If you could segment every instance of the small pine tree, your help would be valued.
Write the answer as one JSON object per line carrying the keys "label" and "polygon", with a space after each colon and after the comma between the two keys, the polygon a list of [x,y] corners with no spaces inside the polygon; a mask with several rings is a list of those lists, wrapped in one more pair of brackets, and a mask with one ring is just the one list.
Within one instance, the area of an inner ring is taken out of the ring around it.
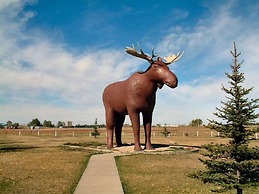
{"label": "small pine tree", "polygon": [[166,125],[163,129],[163,131],[159,132],[165,136],[163,137],[168,137],[170,133],[170,131],[168,131]]}
{"label": "small pine tree", "polygon": [[209,120],[211,129],[214,129],[230,139],[229,144],[210,144],[204,145],[205,150],[202,154],[206,158],[199,160],[206,166],[206,170],[198,172],[190,176],[200,179],[205,183],[214,183],[217,187],[216,192],[223,192],[229,190],[235,189],[237,194],[242,194],[244,189],[248,187],[255,187],[259,186],[259,147],[248,147],[249,140],[249,136],[252,135],[252,131],[248,127],[249,124],[256,119],[259,115],[254,112],[259,107],[258,103],[259,99],[253,99],[249,100],[246,96],[251,92],[253,88],[245,89],[242,85],[245,79],[244,74],[239,72],[242,62],[238,64],[238,58],[241,53],[236,53],[236,46],[234,42],[234,52],[230,51],[233,57],[233,64],[231,64],[232,74],[226,73],[226,75],[229,79],[230,89],[222,86],[222,90],[226,93],[227,102],[221,102],[224,106],[220,108],[216,108],[217,112],[213,114],[222,120],[222,123],[214,120]]}
{"label": "small pine tree", "polygon": [[94,131],[90,134],[95,137],[95,138],[100,135],[100,132],[98,130],[98,124],[97,117],[95,120]]}

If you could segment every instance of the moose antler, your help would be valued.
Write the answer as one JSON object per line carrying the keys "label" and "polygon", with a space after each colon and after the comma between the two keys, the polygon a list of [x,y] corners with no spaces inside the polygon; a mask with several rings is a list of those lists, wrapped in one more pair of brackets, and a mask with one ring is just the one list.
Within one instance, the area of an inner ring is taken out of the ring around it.
{"label": "moose antler", "polygon": [[150,56],[144,53],[142,49],[140,47],[140,53],[136,51],[135,47],[134,46],[133,44],[131,49],[131,47],[126,47],[125,51],[129,54],[135,56],[139,58],[141,58],[146,60],[151,64],[154,62],[153,59],[155,57],[157,56],[154,54],[154,48],[152,51],[152,56]]}
{"label": "moose antler", "polygon": [[[157,56],[157,55],[154,54],[154,48],[152,51],[152,56],[150,56],[144,53],[142,49],[141,49],[139,45],[140,52],[137,52],[134,46],[134,44],[132,44],[132,48],[130,47],[126,47],[125,51],[129,54],[134,56],[140,58],[147,60],[150,64],[154,63],[153,58]],[[175,62],[180,59],[184,52],[183,51],[178,53],[176,54],[178,55],[174,55],[174,54],[170,56],[164,57],[165,61],[166,60],[165,64],[168,65]]]}
{"label": "moose antler", "polygon": [[176,54],[178,55],[174,55],[174,54],[170,56],[164,57],[165,61],[166,60],[165,64],[168,65],[175,62],[180,59],[184,52],[183,51],[178,53]]}

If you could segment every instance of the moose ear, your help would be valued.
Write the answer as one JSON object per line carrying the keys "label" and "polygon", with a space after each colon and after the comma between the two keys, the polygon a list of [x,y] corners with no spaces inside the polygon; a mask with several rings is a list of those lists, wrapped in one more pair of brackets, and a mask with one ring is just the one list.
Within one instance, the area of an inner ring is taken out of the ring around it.
{"label": "moose ear", "polygon": [[157,61],[162,61],[162,59],[163,58],[159,57],[158,56]]}

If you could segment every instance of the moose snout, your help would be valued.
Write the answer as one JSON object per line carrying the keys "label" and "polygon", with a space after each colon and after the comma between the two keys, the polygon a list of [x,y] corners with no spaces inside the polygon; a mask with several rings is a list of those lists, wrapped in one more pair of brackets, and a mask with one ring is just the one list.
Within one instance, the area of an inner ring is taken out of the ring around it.
{"label": "moose snout", "polygon": [[178,85],[178,79],[176,78],[177,79],[164,83],[171,88],[176,88]]}
{"label": "moose snout", "polygon": [[171,72],[171,74],[168,74],[171,76],[167,76],[167,79],[165,79],[165,83],[168,87],[172,88],[176,88],[178,85],[178,78],[175,76],[176,75]]}

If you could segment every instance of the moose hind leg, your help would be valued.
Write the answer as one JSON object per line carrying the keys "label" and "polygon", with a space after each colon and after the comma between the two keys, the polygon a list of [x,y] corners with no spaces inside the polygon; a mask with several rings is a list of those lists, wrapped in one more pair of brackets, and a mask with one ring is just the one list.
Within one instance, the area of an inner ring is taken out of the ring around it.
{"label": "moose hind leg", "polygon": [[121,136],[123,124],[125,120],[125,115],[116,114],[116,120],[115,129],[116,143],[118,147],[120,147],[124,144],[122,144]]}
{"label": "moose hind leg", "polygon": [[143,149],[141,148],[140,141],[140,122],[139,113],[135,112],[130,112],[129,115],[132,125],[133,129],[134,137],[134,144],[135,142],[134,150],[137,151],[142,151]]}

